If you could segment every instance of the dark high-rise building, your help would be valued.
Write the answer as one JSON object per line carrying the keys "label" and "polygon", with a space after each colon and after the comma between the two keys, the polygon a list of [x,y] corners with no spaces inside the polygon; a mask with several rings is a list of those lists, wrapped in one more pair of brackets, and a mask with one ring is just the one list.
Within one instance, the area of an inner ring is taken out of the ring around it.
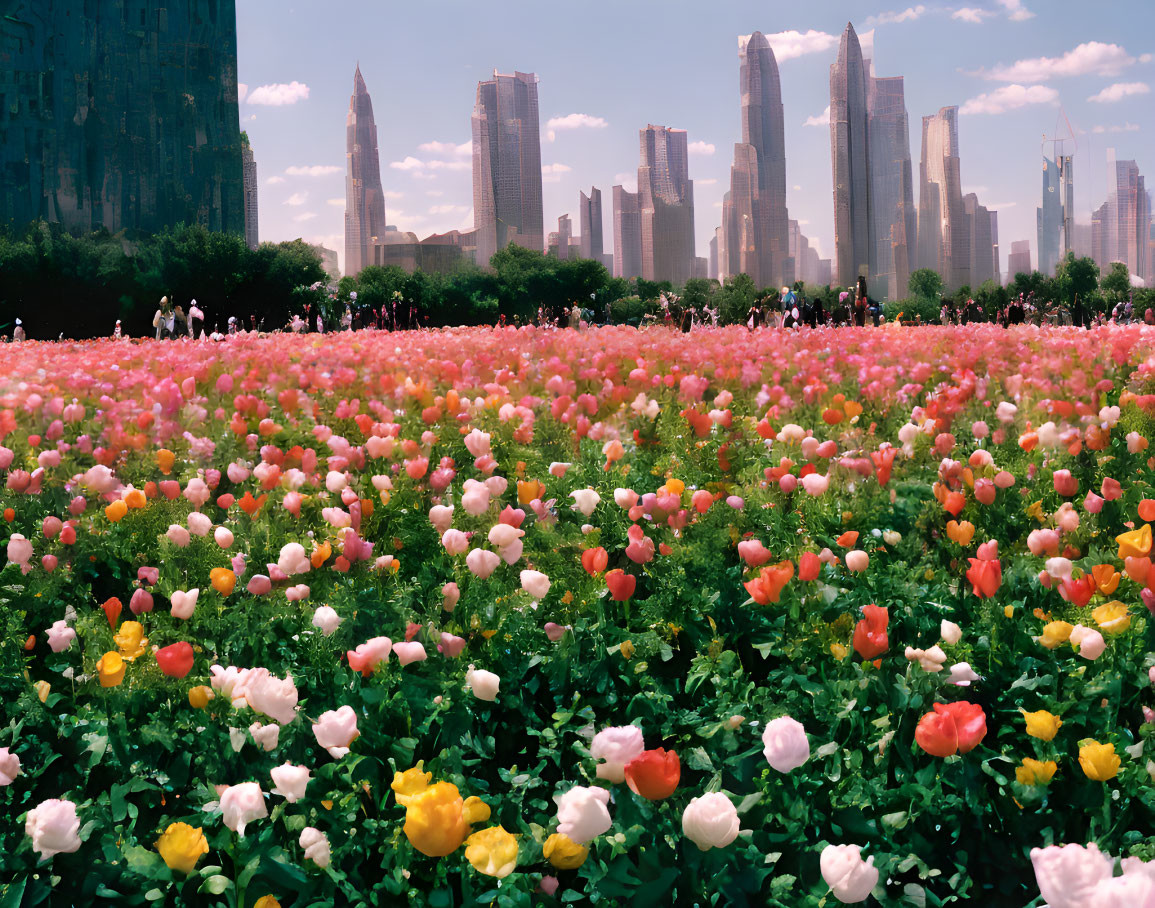
{"label": "dark high-rise building", "polygon": [[971,283],[970,234],[962,191],[957,125],[957,107],[943,107],[937,114],[923,117],[922,155],[920,167],[920,195],[918,232],[919,266],[936,270],[949,290]]}
{"label": "dark high-rise building", "polygon": [[695,250],[693,196],[693,183],[688,177],[688,144],[685,130],[649,125],[640,132],[640,165],[638,171],[638,192],[641,229],[641,276],[647,280],[661,281],[667,280],[676,285],[682,285],[691,277]]}
{"label": "dark high-rise building", "polygon": [[244,206],[245,238],[247,246],[251,249],[256,249],[259,244],[258,213],[258,176],[255,158],[247,133],[241,132],[242,146],[242,163]]}
{"label": "dark high-rise building", "polygon": [[874,244],[874,255],[870,263],[870,286],[873,293],[891,300],[904,299],[906,295],[917,232],[917,211],[913,199],[913,180],[907,111],[905,106],[903,77],[876,78],[868,73],[868,111],[871,230]]}
{"label": "dark high-rise building", "polygon": [[579,192],[579,219],[581,235],[580,255],[584,259],[590,259],[601,262],[604,253],[603,230],[602,199],[601,190],[592,186],[588,196],[583,192]]}
{"label": "dark high-rise building", "polygon": [[967,283],[974,292],[986,281],[995,279],[997,268],[992,237],[992,212],[980,204],[976,194],[971,193],[964,196],[964,205],[968,234],[970,272]]}
{"label": "dark high-rise building", "polygon": [[838,56],[830,71],[830,122],[834,201],[835,263],[835,280],[841,285],[852,286],[859,275],[867,274],[875,250],[871,212],[871,177],[869,161],[868,106],[868,74],[857,35],[849,22],[841,38]]}
{"label": "dark high-rise building", "polygon": [[76,232],[95,229],[156,231],[182,222],[242,235],[245,230],[237,82],[237,40],[235,0],[170,0],[163,4],[121,0],[80,3],[75,0],[5,0],[0,18],[0,225],[18,229],[36,219],[59,223]]}
{"label": "dark high-rise building", "polygon": [[478,83],[472,126],[474,207],[478,265],[486,266],[495,252],[512,243],[544,253],[544,231],[537,75],[530,73],[498,74],[495,70],[493,80]]}
{"label": "dark high-rise building", "polygon": [[570,250],[572,235],[572,220],[567,213],[558,218],[557,245],[557,256],[559,260],[567,260],[570,255]]}
{"label": "dark high-rise building", "polygon": [[1098,264],[1104,273],[1115,260],[1126,264],[1130,273],[1145,279],[1152,277],[1148,261],[1148,248],[1150,244],[1151,217],[1150,202],[1143,178],[1134,160],[1120,161],[1115,158],[1114,149],[1108,149],[1108,196],[1101,222],[1102,239]]}
{"label": "dark high-rise building", "polygon": [[779,74],[773,51],[763,33],[755,32],[747,38],[739,38],[739,72],[742,138],[735,146],[730,189],[723,202],[722,238],[719,247],[719,269],[726,274],[747,273],[758,287],[782,284],[788,269],[789,246],[786,195],[784,121]]}
{"label": "dark high-rise building", "polygon": [[1037,246],[1040,272],[1049,277],[1054,275],[1060,259],[1060,240],[1063,212],[1059,169],[1055,160],[1044,157],[1042,173],[1042,203],[1037,209]]}
{"label": "dark high-rise building", "polygon": [[377,132],[371,99],[358,65],[355,72],[353,92],[347,117],[347,158],[345,236],[345,274],[355,276],[372,261],[372,247],[377,240],[385,237],[386,227],[383,186],[381,182]]}
{"label": "dark high-rise building", "polygon": [[613,273],[615,277],[634,278],[642,275],[642,240],[641,217],[639,203],[639,193],[626,191],[622,186],[616,185],[612,188],[613,196],[614,250],[613,263]]}

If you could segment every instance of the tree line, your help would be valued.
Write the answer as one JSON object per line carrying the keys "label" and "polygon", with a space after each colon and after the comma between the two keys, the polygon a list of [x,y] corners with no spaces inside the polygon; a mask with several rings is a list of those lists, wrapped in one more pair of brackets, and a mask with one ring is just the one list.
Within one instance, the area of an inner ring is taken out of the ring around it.
{"label": "tree line", "polygon": [[[17,235],[0,233],[0,333],[10,336],[16,318],[21,318],[29,338],[108,336],[119,318],[125,335],[151,335],[153,315],[163,295],[187,309],[192,299],[205,314],[205,330],[225,330],[229,316],[236,316],[243,327],[282,328],[297,314],[336,328],[347,310],[357,313],[359,324],[449,325],[526,324],[544,318],[561,319],[576,304],[590,320],[639,325],[663,314],[661,299],[674,300],[680,311],[716,312],[719,324],[745,323],[756,304],[764,310],[778,308],[780,288],[760,288],[744,273],[725,280],[692,279],[684,285],[612,277],[601,262],[579,259],[562,260],[513,245],[497,252],[486,269],[464,264],[449,274],[408,273],[397,267],[371,266],[332,285],[314,248],[300,239],[248,249],[241,236],[211,232],[199,226],[179,226],[148,237],[101,231],[77,237],[55,224],[36,223]],[[1037,273],[1017,274],[1007,287],[992,282],[944,293],[941,279],[933,270],[921,269],[911,274],[909,299],[884,304],[887,320],[937,322],[943,303],[960,310],[972,298],[989,320],[1021,293],[1070,307],[1077,296],[1090,313],[1106,311],[1132,293],[1126,267],[1117,263],[1102,278],[1093,260],[1069,256],[1053,278]],[[797,284],[792,289],[833,314],[840,310],[839,289]],[[1135,290],[1134,305],[1137,317],[1155,303],[1153,290]]]}

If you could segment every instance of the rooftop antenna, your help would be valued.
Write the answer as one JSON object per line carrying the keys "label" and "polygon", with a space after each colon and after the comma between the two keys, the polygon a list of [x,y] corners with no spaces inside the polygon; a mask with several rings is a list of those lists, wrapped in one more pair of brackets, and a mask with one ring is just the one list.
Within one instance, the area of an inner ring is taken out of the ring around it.
{"label": "rooftop antenna", "polygon": [[[1060,196],[1062,215],[1062,253],[1064,260],[1072,251],[1074,216],[1073,157],[1077,150],[1077,140],[1075,132],[1064,110],[1061,106],[1053,134],[1049,137],[1043,134],[1043,153],[1045,158],[1047,144],[1051,144],[1051,156],[1058,168],[1060,181]],[[1071,144],[1071,153],[1067,154],[1067,142]],[[1060,119],[1065,127],[1061,128]]]}

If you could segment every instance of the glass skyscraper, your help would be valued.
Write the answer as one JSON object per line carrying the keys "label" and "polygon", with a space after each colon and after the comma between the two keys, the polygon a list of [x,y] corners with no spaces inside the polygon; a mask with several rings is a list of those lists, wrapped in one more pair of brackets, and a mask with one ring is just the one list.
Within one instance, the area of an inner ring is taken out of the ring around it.
{"label": "glass skyscraper", "polygon": [[377,133],[371,100],[358,65],[355,72],[354,87],[347,118],[347,164],[345,230],[345,274],[355,276],[365,266],[372,263],[372,247],[375,242],[384,240],[386,228],[384,197],[380,173]]}

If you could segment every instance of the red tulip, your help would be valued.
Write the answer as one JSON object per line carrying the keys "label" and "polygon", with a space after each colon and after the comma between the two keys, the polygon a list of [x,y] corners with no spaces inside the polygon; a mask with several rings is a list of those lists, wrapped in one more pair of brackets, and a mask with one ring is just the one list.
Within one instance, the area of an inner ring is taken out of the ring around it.
{"label": "red tulip", "polygon": [[812,552],[804,552],[799,559],[798,574],[799,581],[812,581],[818,578],[821,566],[821,562],[818,556]]}
{"label": "red tulip", "polygon": [[123,608],[121,601],[116,597],[112,597],[103,603],[101,607],[106,615],[110,628],[114,628]]}
{"label": "red tulip", "polygon": [[977,558],[969,558],[970,566],[966,573],[966,578],[972,584],[973,594],[980,598],[989,598],[994,596],[1001,583],[1001,564],[996,560],[981,560]]}
{"label": "red tulip", "polygon": [[189,642],[181,641],[158,649],[155,655],[157,663],[163,673],[167,676],[175,678],[183,678],[191,671],[194,661],[194,652]]}
{"label": "red tulip", "polygon": [[763,567],[759,575],[754,579],[745,583],[745,587],[755,602],[762,605],[778,602],[783,589],[793,576],[794,572],[794,564],[789,561],[784,561],[774,565]]}
{"label": "red tulip", "polygon": [[604,571],[608,563],[608,555],[605,549],[600,546],[583,551],[581,558],[583,568],[592,576],[602,571]]}
{"label": "red tulip", "polygon": [[891,476],[893,462],[898,449],[889,446],[877,451],[871,453],[871,457],[877,472],[877,476],[880,486],[886,486]]}
{"label": "red tulip", "polygon": [[1060,587],[1060,594],[1064,599],[1080,608],[1085,607],[1098,589],[1093,576],[1089,574],[1077,580],[1070,578],[1064,579]]}
{"label": "red tulip", "polygon": [[863,617],[856,625],[853,636],[853,648],[863,659],[872,660],[884,654],[890,648],[887,632],[889,621],[888,609],[869,604],[863,607]]}
{"label": "red tulip", "polygon": [[662,800],[672,795],[676,789],[680,780],[680,760],[676,752],[659,748],[645,751],[627,763],[624,768],[626,781],[632,791],[649,800]]}
{"label": "red tulip", "polygon": [[915,740],[922,749],[931,755],[945,757],[958,753],[966,753],[974,749],[983,739],[987,731],[985,714],[979,705],[964,701],[949,704],[934,703],[932,712],[925,714],[920,720],[915,732]]}
{"label": "red tulip", "polygon": [[626,573],[620,569],[615,569],[606,574],[606,580],[607,586],[614,601],[627,601],[633,596],[636,589],[636,577]]}

